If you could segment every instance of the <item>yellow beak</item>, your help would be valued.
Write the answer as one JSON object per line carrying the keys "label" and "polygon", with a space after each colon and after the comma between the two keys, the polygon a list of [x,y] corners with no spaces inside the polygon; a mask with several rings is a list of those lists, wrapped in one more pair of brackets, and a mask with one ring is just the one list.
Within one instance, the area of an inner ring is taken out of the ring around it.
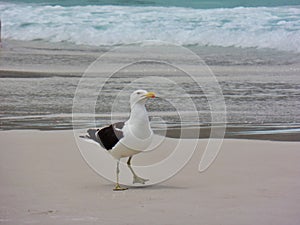
{"label": "yellow beak", "polygon": [[148,98],[155,98],[156,97],[154,92],[148,92],[148,93],[144,95]]}

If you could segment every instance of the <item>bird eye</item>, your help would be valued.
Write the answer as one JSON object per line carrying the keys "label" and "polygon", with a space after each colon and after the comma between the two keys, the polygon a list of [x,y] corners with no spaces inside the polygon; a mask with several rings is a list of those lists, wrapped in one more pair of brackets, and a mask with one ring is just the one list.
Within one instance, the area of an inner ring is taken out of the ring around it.
{"label": "bird eye", "polygon": [[138,94],[138,95],[142,93],[140,92],[135,93]]}

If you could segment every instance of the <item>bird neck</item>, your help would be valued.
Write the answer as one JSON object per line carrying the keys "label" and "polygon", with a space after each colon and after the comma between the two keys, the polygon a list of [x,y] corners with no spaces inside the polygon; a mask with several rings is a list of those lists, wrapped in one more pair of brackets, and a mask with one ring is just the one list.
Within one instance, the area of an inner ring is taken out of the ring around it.
{"label": "bird neck", "polygon": [[131,108],[131,112],[129,120],[131,122],[133,122],[140,125],[144,125],[148,126],[149,122],[148,114],[144,104],[137,102],[139,103],[135,103]]}
{"label": "bird neck", "polygon": [[133,136],[137,138],[145,140],[152,136],[153,133],[151,129],[149,121],[148,114],[146,110],[145,105],[143,102],[139,102],[132,105],[131,110],[130,118],[127,122],[128,128]]}

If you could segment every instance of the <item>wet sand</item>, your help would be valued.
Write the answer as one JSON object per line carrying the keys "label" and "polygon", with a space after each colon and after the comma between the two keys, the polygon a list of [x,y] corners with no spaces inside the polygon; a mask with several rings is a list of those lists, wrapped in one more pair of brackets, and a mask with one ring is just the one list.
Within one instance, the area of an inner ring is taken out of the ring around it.
{"label": "wet sand", "polygon": [[[299,99],[300,81],[298,76],[300,69],[300,55],[295,53],[277,52],[272,50],[207,47],[195,48],[191,49],[204,60],[218,80],[224,96],[226,107],[227,132],[225,137],[232,138],[245,138],[283,140],[291,141],[298,140],[299,132],[295,132],[299,127]],[[72,129],[72,106],[76,89],[83,73],[90,64],[109,49],[104,47],[79,46],[63,43],[27,42],[7,40],[3,40],[3,46],[0,50],[0,97],[5,100],[0,103],[0,118],[1,130],[27,129],[50,130]],[[165,76],[174,81],[181,87],[186,87],[185,91],[190,95],[201,113],[199,124],[195,123],[192,117],[186,121],[181,121],[175,116],[173,107],[160,100],[153,101],[151,106],[152,116],[160,117],[170,125],[166,136],[173,137],[179,137],[180,135],[176,126],[181,124],[191,130],[189,137],[193,137],[193,129],[201,129],[200,138],[207,138],[210,132],[211,112],[205,96],[198,87],[186,80],[186,76],[168,68],[157,65],[142,64],[125,71],[121,71],[107,83],[106,98],[98,101],[96,106],[97,116],[97,126],[102,126],[110,123],[111,102],[115,100],[117,93],[127,85],[144,76]],[[110,66],[98,70],[98,76],[103,76],[109,72],[109,67],[117,62],[129,62],[135,58],[134,54],[114,54],[106,63]],[[172,96],[176,96],[176,91],[172,85],[160,87],[154,84],[153,86],[166,97],[169,91]],[[195,65],[187,60],[171,54],[169,55],[190,68],[196,69]],[[128,111],[128,103],[126,99],[119,111],[124,112]],[[83,127],[88,127],[90,122],[83,117]],[[99,85],[95,79],[95,87],[91,85],[91,90],[96,89]],[[250,132],[254,131],[268,131],[268,132],[255,134]],[[278,131],[287,129],[291,131],[286,134]],[[274,129],[277,133],[270,134],[269,129]],[[144,84],[149,90],[149,82]],[[201,82],[206,84],[205,76]]]}

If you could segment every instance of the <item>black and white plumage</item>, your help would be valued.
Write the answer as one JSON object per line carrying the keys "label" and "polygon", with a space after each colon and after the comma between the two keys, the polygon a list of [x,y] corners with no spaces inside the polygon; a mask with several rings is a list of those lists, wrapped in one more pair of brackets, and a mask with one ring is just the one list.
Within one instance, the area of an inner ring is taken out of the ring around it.
{"label": "black and white plumage", "polygon": [[130,97],[130,103],[131,109],[130,118],[125,122],[120,122],[109,125],[100,129],[90,129],[87,131],[88,135],[84,137],[98,143],[110,153],[114,158],[118,160],[117,165],[117,182],[116,186],[114,190],[124,190],[124,188],[121,188],[119,184],[119,160],[125,157],[129,157],[127,164],[129,168],[133,175],[133,183],[140,183],[144,184],[148,180],[140,177],[134,172],[131,166],[131,160],[132,156],[141,152],[149,147],[152,141],[153,132],[150,126],[148,114],[146,110],[145,105],[147,99],[151,98],[155,98],[155,94],[152,92],[148,92],[144,90],[137,90],[132,93]]}
{"label": "black and white plumage", "polygon": [[117,122],[119,123],[112,124],[106,127],[104,127],[101,129],[90,129],[87,131],[90,138],[95,141],[99,143],[101,146],[107,150],[111,150],[119,141],[120,139],[124,137],[122,130],[122,129],[124,126],[124,122]]}

